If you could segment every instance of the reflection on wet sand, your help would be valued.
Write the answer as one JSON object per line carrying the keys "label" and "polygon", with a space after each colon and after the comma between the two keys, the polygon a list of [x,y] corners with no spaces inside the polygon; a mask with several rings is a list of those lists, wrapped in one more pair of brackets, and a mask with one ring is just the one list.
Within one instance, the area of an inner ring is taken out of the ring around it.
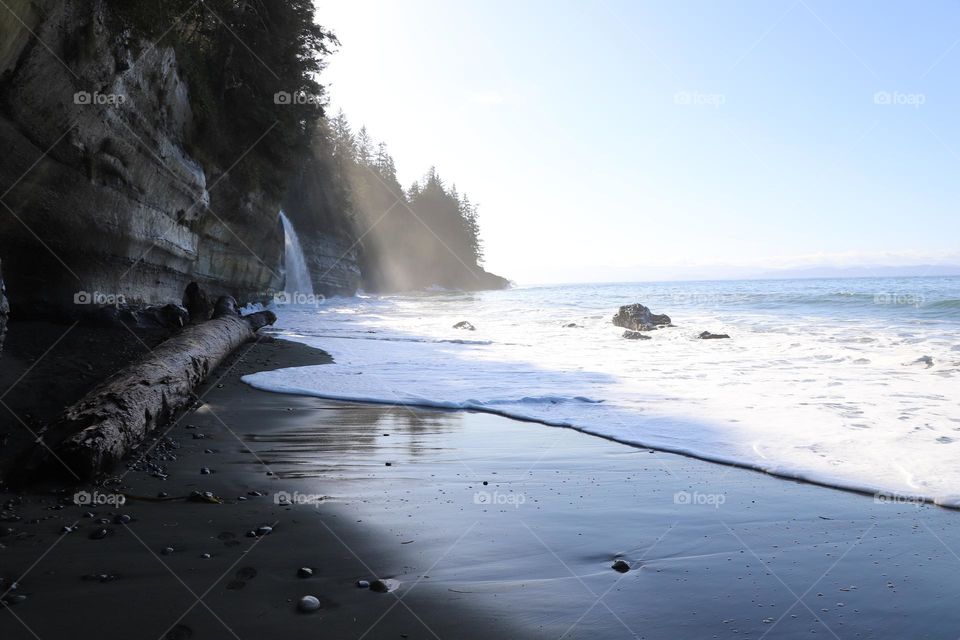
{"label": "reflection on wet sand", "polygon": [[462,414],[438,410],[399,406],[361,405],[318,401],[315,410],[290,416],[282,428],[247,434],[243,438],[263,461],[281,478],[302,478],[319,477],[344,470],[345,466],[367,466],[366,460],[401,457],[419,458],[445,447],[442,436],[458,428],[462,421]]}

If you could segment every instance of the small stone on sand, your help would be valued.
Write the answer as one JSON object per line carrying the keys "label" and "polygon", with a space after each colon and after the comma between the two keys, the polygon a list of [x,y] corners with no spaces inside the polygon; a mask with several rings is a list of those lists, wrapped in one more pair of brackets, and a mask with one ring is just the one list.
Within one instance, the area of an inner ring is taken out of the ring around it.
{"label": "small stone on sand", "polygon": [[312,612],[318,610],[320,607],[320,601],[315,597],[311,595],[306,595],[301,598],[298,603],[298,609],[303,612]]}

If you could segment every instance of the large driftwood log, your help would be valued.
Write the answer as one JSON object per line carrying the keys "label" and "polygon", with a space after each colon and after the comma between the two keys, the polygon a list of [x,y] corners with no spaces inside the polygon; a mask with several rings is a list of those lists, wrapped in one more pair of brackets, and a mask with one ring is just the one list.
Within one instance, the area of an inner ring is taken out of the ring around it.
{"label": "large driftwood log", "polygon": [[169,421],[175,412],[195,400],[194,389],[234,350],[253,337],[256,330],[275,321],[275,315],[268,310],[241,317],[230,311],[236,306],[223,303],[222,315],[202,324],[192,325],[160,345],[144,358],[118,372],[65,412],[57,425],[57,432],[70,434],[56,448],[56,455],[79,477],[89,477],[119,461],[152,430]]}

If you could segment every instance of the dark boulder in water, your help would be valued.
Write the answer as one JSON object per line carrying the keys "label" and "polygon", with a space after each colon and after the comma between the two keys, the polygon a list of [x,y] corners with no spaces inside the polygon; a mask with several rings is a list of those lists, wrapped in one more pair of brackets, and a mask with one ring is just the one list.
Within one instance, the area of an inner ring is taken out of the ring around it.
{"label": "dark boulder in water", "polygon": [[731,337],[727,334],[715,334],[708,331],[704,331],[698,335],[698,338],[703,340],[714,339],[728,339]]}
{"label": "dark boulder in water", "polygon": [[927,368],[930,368],[934,366],[934,361],[932,357],[928,355],[925,355],[921,357],[910,363],[905,363],[905,365],[923,365]]}
{"label": "dark boulder in water", "polygon": [[671,321],[670,317],[664,314],[653,314],[649,308],[638,303],[629,305],[621,306],[612,319],[613,325],[636,331],[650,331],[665,326],[671,325]]}
{"label": "dark boulder in water", "polygon": [[622,337],[626,339],[635,340],[650,340],[651,337],[640,332],[631,330],[628,330],[623,333]]}
{"label": "dark boulder in water", "polygon": [[459,329],[473,331],[476,329],[470,322],[466,321],[461,321],[452,326],[455,329]]}

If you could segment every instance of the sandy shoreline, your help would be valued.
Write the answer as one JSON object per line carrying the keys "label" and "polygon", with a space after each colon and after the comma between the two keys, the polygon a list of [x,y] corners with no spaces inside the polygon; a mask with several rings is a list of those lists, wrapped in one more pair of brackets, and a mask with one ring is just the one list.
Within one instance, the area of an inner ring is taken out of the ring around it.
{"label": "sandy shoreline", "polygon": [[[955,637],[960,615],[954,606],[960,537],[953,512],[926,505],[878,503],[868,497],[774,478],[758,473],[622,445],[572,431],[479,414],[351,404],[259,392],[239,382],[239,375],[257,370],[318,363],[319,353],[295,344],[267,340],[213,376],[203,395],[205,405],[172,428],[166,481],[139,470],[123,476],[124,491],[140,496],[211,491],[225,499],[223,505],[132,500],[122,507],[58,505],[75,491],[0,495],[6,507],[0,529],[0,579],[21,578],[16,594],[27,598],[0,612],[2,638],[128,637],[532,638],[825,637]],[[399,580],[398,590],[381,594],[355,587],[356,580],[378,577]],[[307,593],[318,597],[323,608],[309,615],[296,612],[296,600]],[[248,539],[246,531],[272,525],[272,534]],[[130,525],[95,522],[129,513]],[[625,574],[610,569],[618,557],[632,566]],[[314,568],[313,578],[297,578],[299,567]],[[81,578],[87,574],[114,576],[108,582]],[[277,494],[288,495],[293,505],[276,504]],[[101,527],[109,531],[103,540],[89,537]],[[78,522],[76,532],[59,533]]]}

